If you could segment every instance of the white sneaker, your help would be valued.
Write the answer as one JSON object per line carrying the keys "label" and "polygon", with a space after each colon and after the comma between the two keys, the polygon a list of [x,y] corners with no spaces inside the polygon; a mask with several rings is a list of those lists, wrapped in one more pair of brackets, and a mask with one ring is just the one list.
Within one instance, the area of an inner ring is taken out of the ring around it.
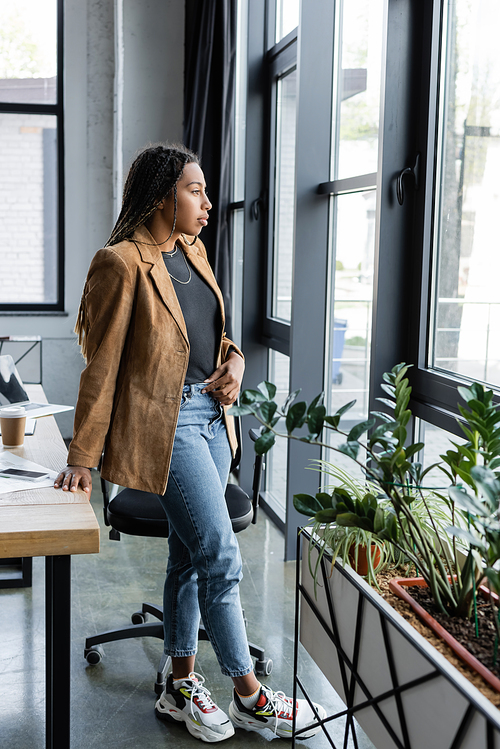
{"label": "white sneaker", "polygon": [[[280,691],[274,692],[268,687],[261,685],[261,692],[255,707],[250,709],[244,706],[235,690],[233,690],[233,699],[229,707],[229,715],[235,726],[248,731],[260,731],[267,728],[274,732],[279,737],[292,738],[293,700]],[[295,729],[299,731],[318,722],[317,718],[306,700],[297,700],[295,707],[296,722]],[[310,730],[300,734],[303,739],[311,737],[321,730],[321,726],[316,725]],[[318,704],[313,704],[321,720],[326,717],[326,710]]]}
{"label": "white sneaker", "polygon": [[219,708],[210,697],[210,692],[203,686],[204,678],[193,672],[182,683],[180,689],[173,689],[172,673],[168,677],[165,690],[157,701],[155,707],[156,714],[160,719],[172,722],[184,722],[190,734],[195,737],[209,743],[215,743],[226,739],[234,735],[234,728],[226,713]]}

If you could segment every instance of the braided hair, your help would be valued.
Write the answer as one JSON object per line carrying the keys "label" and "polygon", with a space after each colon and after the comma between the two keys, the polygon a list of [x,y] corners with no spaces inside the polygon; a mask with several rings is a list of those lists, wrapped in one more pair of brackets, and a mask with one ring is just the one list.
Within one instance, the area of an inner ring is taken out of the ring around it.
{"label": "braided hair", "polygon": [[125,184],[121,211],[107,244],[114,245],[125,239],[130,239],[137,228],[145,224],[158,207],[158,203],[173,192],[174,200],[174,217],[171,236],[175,227],[177,211],[177,183],[186,164],[191,163],[199,164],[199,160],[196,154],[182,145],[157,144],[145,148],[136,158],[130,168]]}

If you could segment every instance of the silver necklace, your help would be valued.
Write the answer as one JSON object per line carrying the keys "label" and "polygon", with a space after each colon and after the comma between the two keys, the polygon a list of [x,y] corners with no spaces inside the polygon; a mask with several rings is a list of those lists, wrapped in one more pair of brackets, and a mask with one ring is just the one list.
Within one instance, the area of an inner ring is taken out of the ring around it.
{"label": "silver necklace", "polygon": [[[170,277],[177,282],[183,285],[187,285],[191,281],[192,275],[190,267],[187,262],[184,253],[181,253],[185,264],[189,274],[188,281],[182,281],[173,276],[167,268],[167,272],[168,272]],[[171,257],[177,252],[177,247],[172,253],[162,253],[164,256]]]}

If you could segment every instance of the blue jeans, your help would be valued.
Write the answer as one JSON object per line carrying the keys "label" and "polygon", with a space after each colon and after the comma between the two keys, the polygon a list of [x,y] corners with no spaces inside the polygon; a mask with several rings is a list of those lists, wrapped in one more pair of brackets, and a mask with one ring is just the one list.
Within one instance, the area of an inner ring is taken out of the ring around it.
{"label": "blue jeans", "polygon": [[195,655],[197,649],[200,614],[223,673],[232,677],[242,676],[252,671],[253,666],[249,652],[238,587],[242,574],[241,558],[238,544],[233,531],[224,496],[231,459],[231,453],[220,404],[208,394],[201,394],[204,384],[184,385],[171,462],[167,490],[161,500],[169,522],[169,555],[164,593],[165,654],[180,657]]}

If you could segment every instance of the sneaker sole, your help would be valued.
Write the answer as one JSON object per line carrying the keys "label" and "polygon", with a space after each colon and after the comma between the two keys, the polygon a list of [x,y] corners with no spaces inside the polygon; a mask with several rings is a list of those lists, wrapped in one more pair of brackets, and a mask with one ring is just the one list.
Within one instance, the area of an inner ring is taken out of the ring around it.
{"label": "sneaker sole", "polygon": [[191,718],[182,711],[172,706],[168,707],[168,712],[164,712],[155,705],[155,712],[157,717],[165,722],[178,723],[185,723],[187,730],[192,736],[201,740],[207,743],[216,743],[229,738],[235,734],[233,725],[229,723],[224,734],[217,733],[205,726],[200,726]]}
{"label": "sneaker sole", "polygon": [[[259,732],[265,729],[270,730],[281,738],[292,739],[292,731],[287,731],[280,729],[274,730],[271,723],[264,724],[259,722],[251,723],[246,716],[242,718],[236,711],[231,702],[228,710],[229,716],[235,726],[244,730],[254,732]],[[306,739],[313,737],[321,730],[321,726],[317,726],[308,732],[297,734],[297,738]],[[317,711],[321,720],[326,717],[326,711],[319,705],[315,705]]]}

